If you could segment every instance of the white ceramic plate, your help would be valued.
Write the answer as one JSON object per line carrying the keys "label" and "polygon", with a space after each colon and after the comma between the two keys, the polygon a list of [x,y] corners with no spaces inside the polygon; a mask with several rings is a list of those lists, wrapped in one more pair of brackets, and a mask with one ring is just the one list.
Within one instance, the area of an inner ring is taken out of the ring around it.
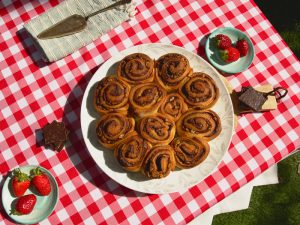
{"label": "white ceramic plate", "polygon": [[33,168],[39,167],[49,178],[52,190],[48,196],[42,196],[36,193],[31,187],[26,191],[24,195],[31,194],[35,194],[37,198],[37,201],[32,212],[27,215],[10,215],[10,211],[13,203],[17,198],[13,196],[11,188],[11,176],[7,177],[3,186],[2,193],[2,203],[7,215],[11,217],[15,221],[21,224],[35,224],[43,220],[49,216],[54,210],[57,203],[59,194],[58,191],[58,187],[55,179],[50,172],[41,166],[27,165],[28,166],[19,167],[21,171],[30,175],[30,170],[35,169]]}
{"label": "white ceramic plate", "polygon": [[[85,91],[82,102],[81,111],[81,127],[85,143],[90,154],[101,169],[110,177],[117,182],[129,188],[140,192],[147,193],[159,194],[183,191],[197,184],[212,172],[217,166],[223,157],[229,146],[233,132],[234,122],[233,109],[230,96],[219,74],[212,66],[199,56],[182,48],[176,46],[157,43],[155,44],[145,44],[132,47],[125,50],[115,55],[104,63],[95,73],[89,83]],[[100,118],[93,106],[93,97],[96,83],[107,75],[116,74],[116,67],[121,59],[130,54],[139,52],[146,54],[155,59],[159,58],[161,55],[169,53],[178,53],[186,56],[195,72],[204,72],[210,75],[215,81],[220,91],[220,97],[218,101],[212,109],[220,116],[222,125],[222,132],[217,138],[209,142],[211,149],[210,153],[207,159],[198,166],[190,169],[178,170],[171,172],[169,176],[161,179],[147,179],[140,173],[125,172],[119,165],[113,155],[113,151],[105,149],[98,143],[95,130],[96,124],[96,120]]]}

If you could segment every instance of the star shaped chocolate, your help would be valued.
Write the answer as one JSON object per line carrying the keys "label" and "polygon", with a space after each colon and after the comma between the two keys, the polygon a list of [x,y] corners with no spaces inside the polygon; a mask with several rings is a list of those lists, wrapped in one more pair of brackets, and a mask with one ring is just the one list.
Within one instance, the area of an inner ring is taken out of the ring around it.
{"label": "star shaped chocolate", "polygon": [[66,128],[63,122],[58,122],[54,120],[53,122],[49,124],[49,123],[42,129],[43,133],[44,140],[45,146],[49,146],[50,147],[54,150],[59,151],[63,148],[65,143],[67,140],[69,132]]}

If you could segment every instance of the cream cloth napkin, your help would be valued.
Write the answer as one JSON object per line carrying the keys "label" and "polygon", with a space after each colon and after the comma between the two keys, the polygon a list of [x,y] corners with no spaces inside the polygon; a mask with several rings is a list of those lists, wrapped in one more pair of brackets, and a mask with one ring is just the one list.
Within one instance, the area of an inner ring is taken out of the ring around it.
{"label": "cream cloth napkin", "polygon": [[80,48],[88,44],[113,28],[125,21],[128,20],[135,15],[135,2],[133,1],[129,4],[120,6],[102,13],[96,15],[88,19],[87,26],[83,31],[75,34],[63,37],[45,40],[37,39],[37,35],[42,31],[54,24],[71,15],[76,14],[86,16],[98,10],[108,6],[119,0],[67,0],[28,22],[24,27],[30,34],[44,54],[44,60],[50,62],[58,60],[74,52]]}

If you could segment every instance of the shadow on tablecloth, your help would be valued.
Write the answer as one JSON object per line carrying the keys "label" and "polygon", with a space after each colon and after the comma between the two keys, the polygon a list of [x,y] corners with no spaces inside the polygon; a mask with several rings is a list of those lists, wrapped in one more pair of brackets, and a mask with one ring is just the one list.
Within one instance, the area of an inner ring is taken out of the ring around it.
{"label": "shadow on tablecloth", "polygon": [[65,124],[68,130],[70,130],[69,140],[69,144],[66,145],[66,150],[68,155],[78,172],[94,185],[99,188],[106,192],[116,195],[130,197],[145,196],[145,194],[131,190],[119,184],[107,176],[96,163],[93,159],[89,153],[88,149],[86,148],[81,130],[80,116],[81,104],[84,92],[92,76],[100,66],[97,66],[87,73],[81,79],[73,89],[69,95],[65,105],[63,118],[62,120]]}

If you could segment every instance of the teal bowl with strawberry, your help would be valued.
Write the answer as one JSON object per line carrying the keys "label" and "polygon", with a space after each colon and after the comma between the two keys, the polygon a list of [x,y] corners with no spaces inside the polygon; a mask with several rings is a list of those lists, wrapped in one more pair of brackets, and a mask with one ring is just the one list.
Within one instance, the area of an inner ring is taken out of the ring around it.
{"label": "teal bowl with strawberry", "polygon": [[225,73],[232,74],[239,73],[245,71],[252,63],[255,54],[253,44],[250,38],[243,32],[237,29],[230,27],[225,27],[223,28],[219,28],[213,31],[209,36],[206,42],[205,49],[206,55],[210,63],[219,70]]}
{"label": "teal bowl with strawberry", "polygon": [[59,197],[57,182],[51,173],[46,169],[40,166],[29,165],[17,168],[10,172],[5,181],[2,190],[2,204],[4,209],[9,217],[18,223],[23,224],[35,224],[47,218],[54,210],[58,200],[58,195]]}

